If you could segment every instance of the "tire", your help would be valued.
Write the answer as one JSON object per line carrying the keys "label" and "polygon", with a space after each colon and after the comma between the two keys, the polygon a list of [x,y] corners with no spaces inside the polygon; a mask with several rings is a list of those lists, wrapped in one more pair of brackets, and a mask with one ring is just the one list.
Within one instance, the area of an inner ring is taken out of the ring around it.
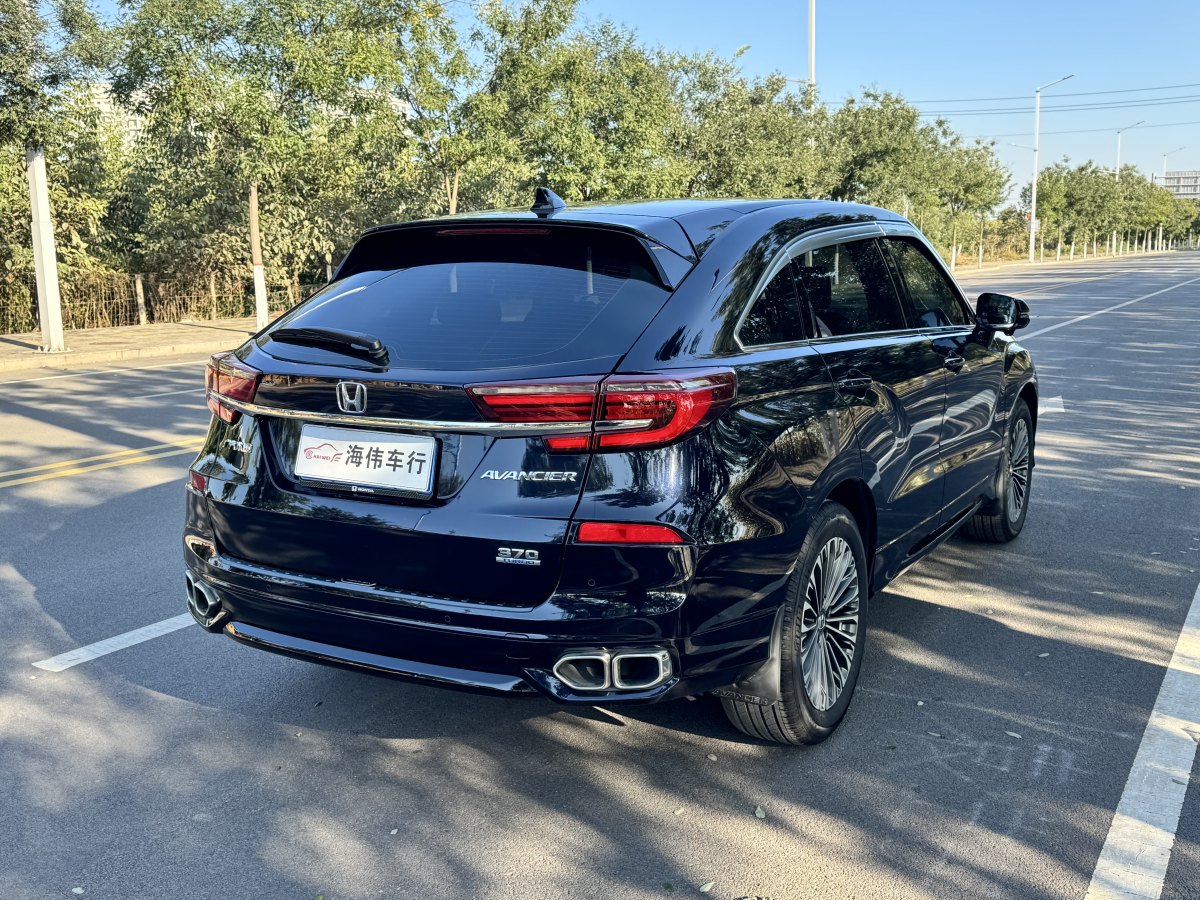
{"label": "tire", "polygon": [[[780,699],[771,707],[722,696],[722,705],[731,722],[745,734],[767,741],[794,745],[819,743],[830,735],[844,716],[852,698],[861,664],[865,637],[867,586],[865,553],[858,526],[846,508],[833,502],[825,504],[815,517],[804,542],[795,571],[788,582],[786,606],[780,621]],[[823,571],[836,571],[830,591],[823,593]],[[826,614],[840,611],[837,623],[826,621]],[[837,690],[822,690],[827,683]]]}
{"label": "tire", "polygon": [[966,523],[965,533],[975,540],[997,543],[1005,543],[1013,540],[1020,534],[1026,521],[1031,494],[1034,452],[1034,432],[1029,408],[1024,400],[1018,400],[1010,418],[998,481],[999,485],[996,512],[992,514],[977,513]]}

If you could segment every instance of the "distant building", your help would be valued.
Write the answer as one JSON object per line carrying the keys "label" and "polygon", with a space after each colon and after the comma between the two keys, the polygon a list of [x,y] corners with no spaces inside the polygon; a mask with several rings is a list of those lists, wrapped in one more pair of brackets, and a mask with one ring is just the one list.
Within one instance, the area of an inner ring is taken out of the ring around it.
{"label": "distant building", "polygon": [[1166,171],[1162,184],[1178,198],[1200,200],[1200,170],[1192,170],[1188,171]]}
{"label": "distant building", "polygon": [[97,82],[88,86],[92,101],[99,111],[103,119],[119,126],[125,146],[132,146],[137,140],[144,128],[145,123],[142,117],[116,101],[111,92],[111,85]]}

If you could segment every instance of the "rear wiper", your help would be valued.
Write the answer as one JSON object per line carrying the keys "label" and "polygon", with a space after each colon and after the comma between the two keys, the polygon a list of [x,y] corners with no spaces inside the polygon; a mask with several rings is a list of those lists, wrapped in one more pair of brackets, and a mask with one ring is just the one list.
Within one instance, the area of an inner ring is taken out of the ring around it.
{"label": "rear wiper", "polygon": [[388,362],[388,352],[380,339],[367,334],[337,329],[317,327],[284,327],[268,333],[267,338],[278,342],[330,348],[342,353],[364,357],[385,367]]}

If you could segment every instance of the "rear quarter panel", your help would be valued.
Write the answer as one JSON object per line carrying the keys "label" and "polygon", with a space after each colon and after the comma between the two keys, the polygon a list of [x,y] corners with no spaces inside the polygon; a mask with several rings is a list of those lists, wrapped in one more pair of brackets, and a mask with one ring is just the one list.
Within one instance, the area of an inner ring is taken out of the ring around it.
{"label": "rear quarter panel", "polygon": [[770,208],[731,223],[627,355],[618,371],[630,373],[710,366],[734,368],[738,378],[738,399],[720,420],[697,435],[675,446],[634,454],[599,454],[594,458],[577,517],[619,519],[632,508],[680,529],[698,543],[695,577],[683,613],[683,633],[692,636],[691,654],[710,658],[699,667],[730,665],[745,640],[765,642],[814,510],[834,486],[845,478],[861,478],[861,463],[848,414],[841,407],[825,363],[814,349],[802,344],[751,351],[742,350],[733,339],[734,329],[763,272],[783,247],[799,235],[825,223]]}

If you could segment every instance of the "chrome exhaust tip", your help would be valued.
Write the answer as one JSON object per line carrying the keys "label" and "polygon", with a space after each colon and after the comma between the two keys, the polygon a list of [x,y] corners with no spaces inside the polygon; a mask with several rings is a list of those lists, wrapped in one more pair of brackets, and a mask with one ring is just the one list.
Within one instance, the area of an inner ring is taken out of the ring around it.
{"label": "chrome exhaust tip", "polygon": [[189,572],[185,577],[185,587],[188,609],[197,622],[207,629],[214,631],[219,630],[220,624],[226,615],[222,602],[214,590],[208,585],[201,581],[194,579]]}
{"label": "chrome exhaust tip", "polygon": [[553,674],[571,689],[579,691],[600,691],[609,689],[611,685],[611,655],[606,651],[587,651],[566,654],[557,661],[552,670]]}
{"label": "chrome exhaust tip", "polygon": [[623,690],[644,690],[659,686],[671,678],[673,674],[673,667],[670,653],[664,650],[616,653],[612,659],[612,679],[616,688]]}

